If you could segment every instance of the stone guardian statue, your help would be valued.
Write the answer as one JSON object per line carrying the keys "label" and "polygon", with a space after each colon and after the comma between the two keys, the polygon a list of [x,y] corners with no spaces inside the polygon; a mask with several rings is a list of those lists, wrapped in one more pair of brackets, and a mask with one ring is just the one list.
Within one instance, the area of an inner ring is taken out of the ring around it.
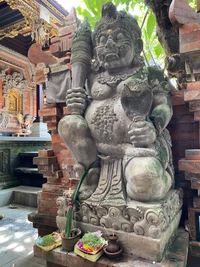
{"label": "stone guardian statue", "polygon": [[74,37],[72,45],[72,88],[67,91],[66,103],[71,114],[64,116],[59,123],[59,133],[76,161],[74,168],[77,177],[80,177],[89,164],[98,159],[96,165],[90,172],[81,188],[79,198],[80,204],[74,218],[85,231],[97,230],[105,228],[116,231],[123,246],[125,253],[132,254],[148,259],[158,261],[162,259],[166,246],[171,240],[178,226],[181,214],[182,198],[182,191],[174,189],[174,174],[171,150],[171,138],[166,127],[172,116],[172,107],[168,83],[161,70],[155,67],[146,67],[140,55],[144,44],[141,39],[141,31],[135,18],[123,11],[117,11],[115,6],[109,2],[102,6],[102,17],[97,23],[92,33],[86,19],[80,26]]}

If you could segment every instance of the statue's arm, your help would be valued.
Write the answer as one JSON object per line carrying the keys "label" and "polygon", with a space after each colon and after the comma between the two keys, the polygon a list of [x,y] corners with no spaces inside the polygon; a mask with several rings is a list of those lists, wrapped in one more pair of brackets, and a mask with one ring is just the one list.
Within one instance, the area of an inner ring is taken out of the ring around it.
{"label": "statue's arm", "polygon": [[152,110],[150,116],[151,119],[156,129],[160,132],[161,132],[165,129],[171,118],[173,113],[171,99],[170,95],[169,84],[164,77],[163,73],[159,69],[152,67],[150,71],[148,72],[150,73],[149,78],[149,82],[152,88],[153,92],[153,97]]}
{"label": "statue's arm", "polygon": [[168,124],[171,118],[173,113],[172,108],[172,106],[169,95],[168,95],[165,93],[159,92],[154,95],[153,104],[153,109],[150,117],[156,128],[159,132],[163,132],[161,131],[164,130]]}

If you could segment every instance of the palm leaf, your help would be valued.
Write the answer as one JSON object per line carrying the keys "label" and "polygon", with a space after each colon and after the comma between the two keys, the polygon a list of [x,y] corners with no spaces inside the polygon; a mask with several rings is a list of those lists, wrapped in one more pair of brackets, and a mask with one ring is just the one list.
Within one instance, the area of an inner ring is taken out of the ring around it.
{"label": "palm leaf", "polygon": [[70,207],[67,213],[66,223],[65,230],[65,236],[69,238],[70,237],[71,237],[72,222],[72,219],[73,207]]}
{"label": "palm leaf", "polygon": [[85,171],[83,175],[79,181],[79,182],[74,192],[73,193],[71,203],[71,205],[67,213],[66,221],[65,232],[65,236],[69,238],[70,237],[71,237],[72,224],[73,214],[73,206],[76,200],[81,186],[90,169],[91,169],[96,162],[98,160],[95,160],[95,161],[91,163],[87,169]]}
{"label": "palm leaf", "polygon": [[95,161],[91,163],[87,169],[85,171],[83,175],[79,181],[79,182],[76,188],[73,193],[72,197],[72,201],[71,202],[73,206],[76,200],[81,186],[83,182],[89,171],[93,166],[96,162],[98,160],[95,160]]}

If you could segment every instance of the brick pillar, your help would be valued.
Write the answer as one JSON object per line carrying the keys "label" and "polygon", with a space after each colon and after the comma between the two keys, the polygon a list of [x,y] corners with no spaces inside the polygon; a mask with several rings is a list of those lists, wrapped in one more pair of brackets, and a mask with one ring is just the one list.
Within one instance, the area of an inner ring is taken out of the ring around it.
{"label": "brick pillar", "polygon": [[179,160],[185,157],[185,150],[190,149],[199,149],[199,124],[194,119],[194,114],[190,112],[189,107],[189,103],[185,102],[184,99],[185,90],[181,90],[172,92],[173,114],[172,120],[170,122],[168,128],[170,132],[172,140],[172,148],[173,160],[175,171],[175,183],[176,187],[181,187],[184,191],[183,209],[182,224],[188,219],[188,207],[192,201],[194,195],[194,191],[192,190],[190,181],[187,179],[185,179],[185,175],[183,171],[179,167]]}
{"label": "brick pillar", "polygon": [[196,80],[198,81],[188,83],[186,91],[184,93],[184,101],[188,101],[190,114],[192,115],[196,124],[195,128],[191,127],[190,131],[193,133],[197,143],[196,149],[186,149],[183,159],[179,160],[179,170],[184,171],[185,173],[185,180],[190,182],[190,187],[192,191],[192,198],[188,206],[188,225],[190,236],[190,240],[200,242],[200,236],[199,223],[200,221],[197,215],[200,214],[200,160],[199,137],[199,132],[200,110],[200,81]]}
{"label": "brick pillar", "polygon": [[[38,235],[44,235],[56,230],[57,229],[56,222],[57,211],[56,200],[58,196],[62,196],[64,191],[68,188],[69,184],[69,175],[68,171],[75,163],[70,154],[64,142],[60,137],[57,130],[58,123],[60,119],[64,116],[63,112],[63,108],[65,105],[65,103],[61,104],[45,104],[44,109],[39,111],[39,115],[43,117],[43,121],[47,123],[48,130],[52,131],[51,132],[52,142],[52,150],[40,150],[38,156],[34,158],[34,164],[37,164],[39,170],[47,180],[47,183],[42,185],[42,190],[38,196],[38,213],[29,215],[29,220],[33,222],[33,226],[38,229]],[[68,113],[68,111],[65,107],[65,112]]]}

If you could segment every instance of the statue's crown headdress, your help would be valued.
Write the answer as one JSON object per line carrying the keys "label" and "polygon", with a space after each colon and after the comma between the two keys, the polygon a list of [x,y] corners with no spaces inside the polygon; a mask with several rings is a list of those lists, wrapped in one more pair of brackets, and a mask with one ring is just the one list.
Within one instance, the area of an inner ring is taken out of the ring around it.
{"label": "statue's crown headdress", "polygon": [[96,23],[92,38],[93,40],[93,44],[95,47],[98,42],[98,39],[101,32],[109,29],[113,29],[120,28],[124,30],[129,34],[132,39],[133,40],[137,39],[141,39],[141,31],[139,27],[136,19],[132,16],[128,14],[124,11],[117,11],[116,8],[113,3],[109,2],[102,6],[102,18]]}

